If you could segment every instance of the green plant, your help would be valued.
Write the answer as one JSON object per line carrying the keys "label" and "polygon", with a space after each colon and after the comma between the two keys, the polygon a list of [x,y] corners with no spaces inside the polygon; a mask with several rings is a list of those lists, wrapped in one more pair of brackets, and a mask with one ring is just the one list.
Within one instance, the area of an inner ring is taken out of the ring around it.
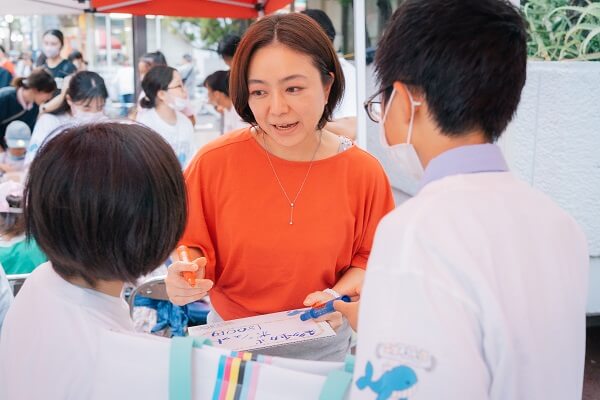
{"label": "green plant", "polygon": [[215,48],[219,41],[228,34],[236,34],[241,36],[253,20],[248,20],[221,18],[170,18],[169,23],[172,33],[177,34],[183,37],[194,46],[209,48]]}
{"label": "green plant", "polygon": [[528,43],[528,53],[530,58],[545,60],[600,60],[600,2],[587,0],[526,0],[522,6],[523,13],[527,21],[529,34]]}

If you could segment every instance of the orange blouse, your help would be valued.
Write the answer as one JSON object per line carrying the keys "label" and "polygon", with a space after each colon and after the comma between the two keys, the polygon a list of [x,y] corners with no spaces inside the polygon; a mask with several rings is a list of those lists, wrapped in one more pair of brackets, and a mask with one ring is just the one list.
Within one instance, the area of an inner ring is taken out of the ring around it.
{"label": "orange blouse", "polygon": [[[301,303],[309,293],[333,286],[350,265],[365,269],[376,227],[381,218],[395,207],[389,182],[377,159],[355,146],[330,158],[315,161],[294,207],[293,225],[289,225],[290,205],[283,193],[269,164],[266,153],[247,128],[224,135],[201,149],[185,171],[188,199],[189,218],[180,244],[201,249],[207,258],[206,277],[216,282],[210,293],[212,304],[219,315],[226,320],[304,307]],[[273,165],[290,199],[294,198],[307,172],[310,163],[284,160],[271,155]]]}

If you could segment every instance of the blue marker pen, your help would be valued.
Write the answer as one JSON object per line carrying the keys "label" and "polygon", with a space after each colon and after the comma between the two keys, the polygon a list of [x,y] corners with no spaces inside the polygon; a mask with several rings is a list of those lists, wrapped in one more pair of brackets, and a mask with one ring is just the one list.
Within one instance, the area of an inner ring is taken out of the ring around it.
{"label": "blue marker pen", "polygon": [[304,312],[300,315],[300,318],[303,322],[312,318],[317,318],[321,316],[335,311],[333,304],[335,300],[340,300],[346,302],[350,302],[351,300],[349,296],[346,295],[333,299],[321,305],[311,309]]}

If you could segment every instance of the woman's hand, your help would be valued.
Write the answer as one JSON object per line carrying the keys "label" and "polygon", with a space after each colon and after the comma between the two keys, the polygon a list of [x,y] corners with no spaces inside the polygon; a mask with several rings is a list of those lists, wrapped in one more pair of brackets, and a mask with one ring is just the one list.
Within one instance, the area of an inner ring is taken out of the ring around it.
{"label": "woman's hand", "polygon": [[[304,301],[304,305],[308,307],[316,306],[327,302],[333,299],[334,297],[333,295],[321,291],[317,291],[312,293],[308,295]],[[315,319],[316,322],[328,322],[333,329],[336,330],[342,326],[343,322],[343,318],[341,313],[337,311],[329,313]]]}
{"label": "woman's hand", "polygon": [[[201,299],[206,296],[208,291],[213,287],[213,281],[208,279],[204,279],[205,275],[205,268],[207,261],[205,257],[200,257],[191,262],[177,261],[170,265],[165,281],[167,293],[171,302],[177,305],[182,306]],[[181,275],[185,271],[190,271],[195,273],[195,283],[193,286]]]}

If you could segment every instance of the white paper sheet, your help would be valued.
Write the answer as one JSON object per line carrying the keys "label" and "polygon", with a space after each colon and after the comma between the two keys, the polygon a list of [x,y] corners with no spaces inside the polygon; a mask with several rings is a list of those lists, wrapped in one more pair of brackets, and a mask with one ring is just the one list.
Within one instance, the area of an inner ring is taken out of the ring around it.
{"label": "white paper sheet", "polygon": [[189,336],[197,336],[210,339],[214,346],[226,348],[235,351],[242,351],[253,350],[308,341],[321,338],[335,336],[335,332],[327,322],[317,322],[313,320],[301,321],[299,316],[305,309],[275,313],[192,327],[188,329]]}

